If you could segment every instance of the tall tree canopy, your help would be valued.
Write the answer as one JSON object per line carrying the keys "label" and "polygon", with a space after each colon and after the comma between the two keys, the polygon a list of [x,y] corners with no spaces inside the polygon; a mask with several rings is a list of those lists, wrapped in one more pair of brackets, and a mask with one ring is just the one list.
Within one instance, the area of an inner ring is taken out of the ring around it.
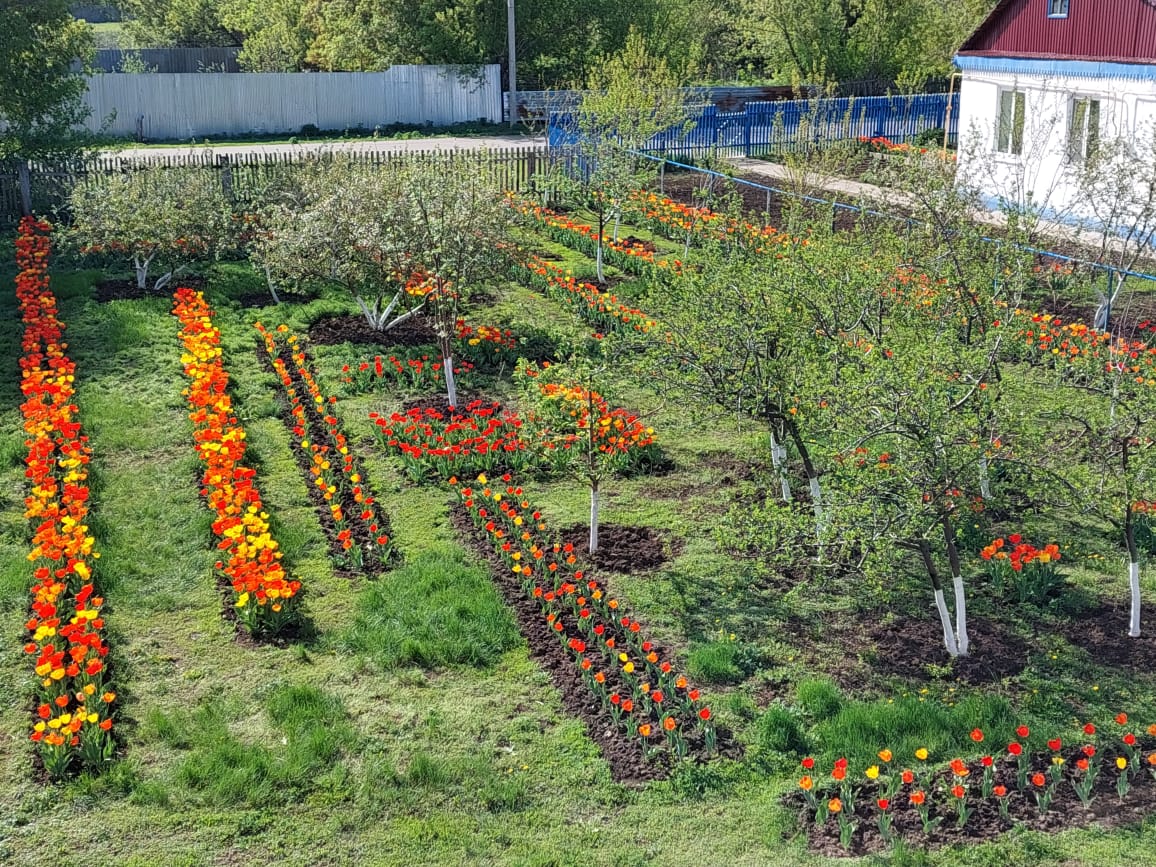
{"label": "tall tree canopy", "polygon": [[0,160],[18,155],[24,157],[47,156],[73,150],[81,140],[73,128],[87,117],[88,110],[83,101],[86,85],[84,79],[70,70],[74,61],[91,55],[91,38],[87,26],[71,17],[67,0],[0,0]]}

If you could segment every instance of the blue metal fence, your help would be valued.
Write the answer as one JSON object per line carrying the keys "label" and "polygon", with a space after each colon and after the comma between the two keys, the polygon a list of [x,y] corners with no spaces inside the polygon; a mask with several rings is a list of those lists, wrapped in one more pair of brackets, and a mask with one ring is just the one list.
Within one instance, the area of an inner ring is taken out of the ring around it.
{"label": "blue metal fence", "polygon": [[[717,150],[748,156],[781,152],[838,141],[865,138],[885,137],[897,143],[907,141],[926,130],[948,128],[948,143],[956,141],[958,132],[959,96],[958,92],[950,97],[946,94],[922,94],[910,96],[847,98],[748,103],[741,111],[725,112],[712,105],[703,108],[687,129],[674,128],[655,135],[643,150],[650,153],[691,154]],[[574,117],[570,112],[555,111],[549,114],[547,135],[550,148],[574,145],[578,137]]]}

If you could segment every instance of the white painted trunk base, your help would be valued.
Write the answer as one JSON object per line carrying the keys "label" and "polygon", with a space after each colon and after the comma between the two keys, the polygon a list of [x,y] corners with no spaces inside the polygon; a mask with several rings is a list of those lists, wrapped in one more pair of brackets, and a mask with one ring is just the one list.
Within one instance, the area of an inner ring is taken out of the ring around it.
{"label": "white painted trunk base", "polygon": [[448,402],[451,408],[456,408],[457,402],[456,386],[454,376],[452,358],[444,358],[443,360]]}
{"label": "white painted trunk base", "polygon": [[786,455],[786,449],[777,442],[775,436],[771,434],[770,444],[773,467],[779,479],[782,498],[785,503],[789,503],[793,500],[789,480],[785,471]]}
{"label": "white painted trunk base", "polygon": [[1139,637],[1141,633],[1140,626],[1141,604],[1140,584],[1139,582],[1140,564],[1135,562],[1129,562],[1129,578],[1131,598],[1129,637]]}
{"label": "white painted trunk base", "polygon": [[599,498],[599,491],[595,488],[591,488],[590,497],[590,522],[589,545],[589,552],[594,553],[598,547]]}
{"label": "white painted trunk base", "polygon": [[991,498],[991,491],[989,473],[989,466],[986,456],[979,457],[979,479],[981,495],[986,500]]}
{"label": "white painted trunk base", "polygon": [[969,638],[967,630],[967,617],[965,591],[962,576],[953,576],[953,584],[956,619],[956,644],[959,655],[967,656],[969,647]]}
{"label": "white painted trunk base", "polygon": [[815,518],[817,536],[822,537],[826,529],[826,523],[823,505],[820,481],[817,477],[813,477],[808,480],[813,504],[813,510]]}
{"label": "white painted trunk base", "polygon": [[944,641],[945,646],[950,656],[955,657],[959,655],[959,652],[952,626],[950,613],[946,605],[944,594],[942,590],[935,590],[935,600],[943,631]]}

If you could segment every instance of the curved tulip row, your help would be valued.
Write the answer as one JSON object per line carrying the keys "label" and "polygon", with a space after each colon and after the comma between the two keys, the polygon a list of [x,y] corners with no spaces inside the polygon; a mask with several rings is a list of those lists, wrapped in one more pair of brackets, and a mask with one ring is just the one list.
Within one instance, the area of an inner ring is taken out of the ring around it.
{"label": "curved tulip row", "polygon": [[542,514],[531,506],[522,488],[514,484],[509,473],[493,486],[483,473],[472,483],[463,483],[452,477],[448,480],[479,532],[483,532],[499,557],[520,580],[524,591],[538,603],[545,622],[571,654],[584,680],[619,729],[650,747],[665,746],[681,758],[691,752],[711,754],[718,748],[710,710],[684,676],[676,673],[670,660],[664,659],[644,634],[642,626],[601,584],[587,576],[570,545],[552,541]]}
{"label": "curved tulip row", "polygon": [[259,322],[254,326],[262,336],[266,352],[287,398],[292,419],[293,444],[308,468],[310,480],[323,498],[322,521],[332,529],[339,564],[358,570],[384,568],[392,557],[393,547],[388,518],[378,510],[373,496],[366,488],[365,477],[354,456],[335,411],[336,397],[324,397],[297,337],[281,324],[272,333]]}
{"label": "curved tulip row", "polygon": [[[404,355],[400,357],[393,355],[384,358],[378,354],[371,360],[364,360],[352,365],[346,363],[341,370],[341,380],[351,394],[363,394],[375,391],[403,389],[424,392],[436,389],[443,380],[443,362],[438,359],[432,359],[428,353]],[[454,365],[454,373],[459,386],[463,386],[474,369],[474,365],[467,361],[457,360]]]}
{"label": "curved tulip row", "polygon": [[656,323],[637,308],[625,304],[613,294],[602,291],[592,283],[577,280],[571,273],[560,266],[533,255],[525,264],[518,276],[525,278],[529,286],[573,309],[577,314],[600,332],[627,331],[646,333],[655,327]]}
{"label": "curved tulip row", "polygon": [[300,582],[287,576],[282,566],[279,545],[271,536],[268,519],[255,483],[255,471],[240,464],[245,448],[245,434],[235,415],[228,392],[229,377],[223,367],[219,332],[212,323],[213,312],[200,293],[184,287],[174,293],[174,313],[180,324],[179,336],[186,350],[181,359],[190,386],[185,391],[191,410],[196,450],[204,466],[202,493],[215,517],[212,527],[223,559],[216,562],[216,570],[232,588],[238,618],[253,634],[276,634],[297,618]]}
{"label": "curved tulip row", "polygon": [[98,554],[87,528],[89,489],[86,483],[92,453],[77,417],[73,385],[75,366],[68,356],[54,296],[49,287],[48,266],[51,225],[27,218],[21,221],[16,245],[17,265],[16,292],[24,325],[21,360],[24,427],[28,454],[25,460],[30,489],[25,499],[25,514],[32,530],[32,548],[28,556],[33,569],[31,613],[25,626],[29,634],[23,650],[33,663],[36,692],[35,721],[30,735],[49,775],[57,780],[80,766],[95,772],[111,760],[115,747],[111,731],[115,698],[105,663],[109,648],[103,637],[102,599],[96,589],[93,573]]}
{"label": "curved tulip row", "polygon": [[[856,835],[871,833],[887,844],[900,834],[895,820],[906,811],[918,815],[918,822],[903,821],[904,828],[922,828],[923,835],[931,835],[945,821],[963,829],[977,811],[987,823],[992,821],[991,811],[977,810],[985,803],[995,803],[1003,827],[1016,821],[1032,821],[1052,811],[1090,809],[1096,799],[1123,801],[1136,786],[1151,787],[1156,779],[1156,724],[1136,733],[1126,713],[1119,713],[1108,727],[1084,723],[1079,742],[1066,745],[1061,737],[1039,738],[1025,725],[1019,725],[1008,745],[970,762],[956,756],[944,767],[932,766],[930,750],[920,747],[909,757],[900,758],[889,749],[878,750],[876,762],[853,772],[845,758],[836,759],[828,775],[820,777],[814,757],[803,758],[798,787],[813,816],[815,831],[837,833],[844,847],[850,848]],[[976,746],[985,742],[985,733],[977,727],[970,735]],[[873,819],[874,827],[856,820]]]}
{"label": "curved tulip row", "polygon": [[680,240],[674,233],[689,233],[739,249],[748,249],[759,254],[775,252],[781,255],[781,249],[798,243],[807,244],[770,226],[762,226],[712,211],[708,207],[687,205],[640,189],[630,196],[625,207],[626,213],[638,218],[648,229],[671,240]]}
{"label": "curved tulip row", "polygon": [[[623,270],[660,280],[683,272],[683,263],[679,259],[671,257],[661,257],[641,243],[634,241],[615,241],[604,236],[602,242],[604,261]],[[515,201],[514,205],[518,212],[538,224],[551,239],[580,251],[592,258],[596,256],[598,245],[598,230],[590,225],[573,220],[544,207],[525,201]]]}

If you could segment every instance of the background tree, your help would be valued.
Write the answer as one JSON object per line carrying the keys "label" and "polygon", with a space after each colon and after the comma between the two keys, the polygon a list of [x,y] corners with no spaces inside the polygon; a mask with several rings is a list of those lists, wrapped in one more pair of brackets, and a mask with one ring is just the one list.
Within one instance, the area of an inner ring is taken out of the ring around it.
{"label": "background tree", "polygon": [[222,24],[222,14],[229,0],[116,0],[115,5],[128,19],[127,30],[136,47],[163,47],[174,46],[197,47],[232,46],[239,44],[238,34]]}
{"label": "background tree", "polygon": [[140,168],[129,173],[117,175],[103,174],[92,175],[74,188],[69,200],[72,223],[67,235],[82,252],[125,255],[132,260],[138,289],[147,290],[150,272],[160,271],[151,288],[160,293],[192,260],[214,256],[230,240],[234,225],[229,204],[222,191],[220,180],[214,172],[192,169]]}
{"label": "background tree", "polygon": [[[90,114],[83,101],[86,85],[82,76],[71,71],[72,65],[78,58],[85,61],[91,56],[91,35],[87,25],[72,18],[67,0],[0,0],[0,164],[14,157],[25,159],[58,157],[77,153],[87,141],[87,135],[76,129]],[[25,183],[22,190],[23,207],[26,214],[31,212],[30,191]]]}

